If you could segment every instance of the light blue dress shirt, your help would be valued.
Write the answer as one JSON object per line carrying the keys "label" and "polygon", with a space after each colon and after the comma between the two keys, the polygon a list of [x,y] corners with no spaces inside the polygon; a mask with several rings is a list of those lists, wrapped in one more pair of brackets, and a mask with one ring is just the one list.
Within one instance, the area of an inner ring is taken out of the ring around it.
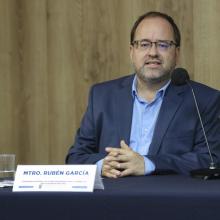
{"label": "light blue dress shirt", "polygon": [[[130,143],[126,143],[136,152],[143,156],[145,163],[145,175],[149,174],[155,170],[155,166],[153,162],[145,156],[148,154],[149,149],[153,136],[154,130],[159,112],[163,99],[166,89],[170,83],[170,81],[163,87],[157,91],[156,95],[153,101],[149,102],[145,100],[138,96],[136,87],[137,81],[137,77],[135,76],[132,86],[132,95],[134,100],[132,120],[130,140]],[[96,163],[99,175],[101,175],[102,167],[103,163],[103,159]]]}
{"label": "light blue dress shirt", "polygon": [[[137,77],[135,76],[132,86],[132,95],[134,99],[132,122],[130,140],[129,146],[136,152],[143,156],[148,154],[150,144],[151,144],[154,132],[154,130],[157,120],[160,109],[166,89],[170,83],[170,81],[164,86],[160,89],[157,92],[154,99],[150,102],[138,96],[136,84],[137,84]],[[153,162],[146,157],[144,157],[145,165],[145,174],[149,174],[155,170],[155,166]]]}

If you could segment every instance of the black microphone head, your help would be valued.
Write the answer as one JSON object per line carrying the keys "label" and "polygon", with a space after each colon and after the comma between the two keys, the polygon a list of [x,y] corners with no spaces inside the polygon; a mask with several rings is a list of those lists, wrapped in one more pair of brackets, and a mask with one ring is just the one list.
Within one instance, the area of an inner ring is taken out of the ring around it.
{"label": "black microphone head", "polygon": [[183,68],[176,68],[172,73],[171,77],[171,81],[173,84],[178,86],[186,84],[190,79],[188,72]]}

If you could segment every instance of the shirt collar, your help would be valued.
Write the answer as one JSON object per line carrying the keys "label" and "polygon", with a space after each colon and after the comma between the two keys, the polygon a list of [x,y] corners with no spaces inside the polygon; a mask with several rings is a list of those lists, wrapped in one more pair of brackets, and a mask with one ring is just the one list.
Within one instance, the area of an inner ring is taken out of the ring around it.
{"label": "shirt collar", "polygon": [[[158,98],[160,95],[163,99],[166,90],[169,85],[171,81],[170,79],[163,87],[158,90],[155,97]],[[137,83],[137,77],[136,74],[133,80],[132,87],[132,95],[134,99],[136,95],[137,96],[138,96],[137,91],[137,85],[136,87]]]}

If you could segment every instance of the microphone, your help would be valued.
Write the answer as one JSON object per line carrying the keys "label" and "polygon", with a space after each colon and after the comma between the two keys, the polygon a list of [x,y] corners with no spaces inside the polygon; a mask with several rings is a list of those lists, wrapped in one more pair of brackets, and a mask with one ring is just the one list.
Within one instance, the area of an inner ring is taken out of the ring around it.
{"label": "microphone", "polygon": [[210,148],[206,133],[199,109],[197,100],[192,86],[190,82],[190,78],[188,72],[183,68],[176,68],[172,73],[171,77],[171,81],[174,85],[179,86],[186,84],[191,88],[191,90],[196,108],[197,114],[199,118],[200,124],[202,128],[203,134],[208,151],[210,159],[210,163],[209,168],[206,168],[194,170],[190,171],[191,176],[197,178],[202,178],[206,180],[209,179],[216,179],[220,178],[220,168],[217,168],[212,155],[211,148]]}

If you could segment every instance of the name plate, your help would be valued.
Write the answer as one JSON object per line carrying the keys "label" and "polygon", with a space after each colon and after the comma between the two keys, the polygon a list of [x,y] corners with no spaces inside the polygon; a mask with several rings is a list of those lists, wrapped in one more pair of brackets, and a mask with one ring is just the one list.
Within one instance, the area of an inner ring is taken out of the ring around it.
{"label": "name plate", "polygon": [[58,191],[81,192],[93,192],[94,188],[97,189],[105,189],[101,179],[100,175],[96,174],[97,166],[95,165],[18,165],[17,168],[13,188],[13,192],[36,191]]}

